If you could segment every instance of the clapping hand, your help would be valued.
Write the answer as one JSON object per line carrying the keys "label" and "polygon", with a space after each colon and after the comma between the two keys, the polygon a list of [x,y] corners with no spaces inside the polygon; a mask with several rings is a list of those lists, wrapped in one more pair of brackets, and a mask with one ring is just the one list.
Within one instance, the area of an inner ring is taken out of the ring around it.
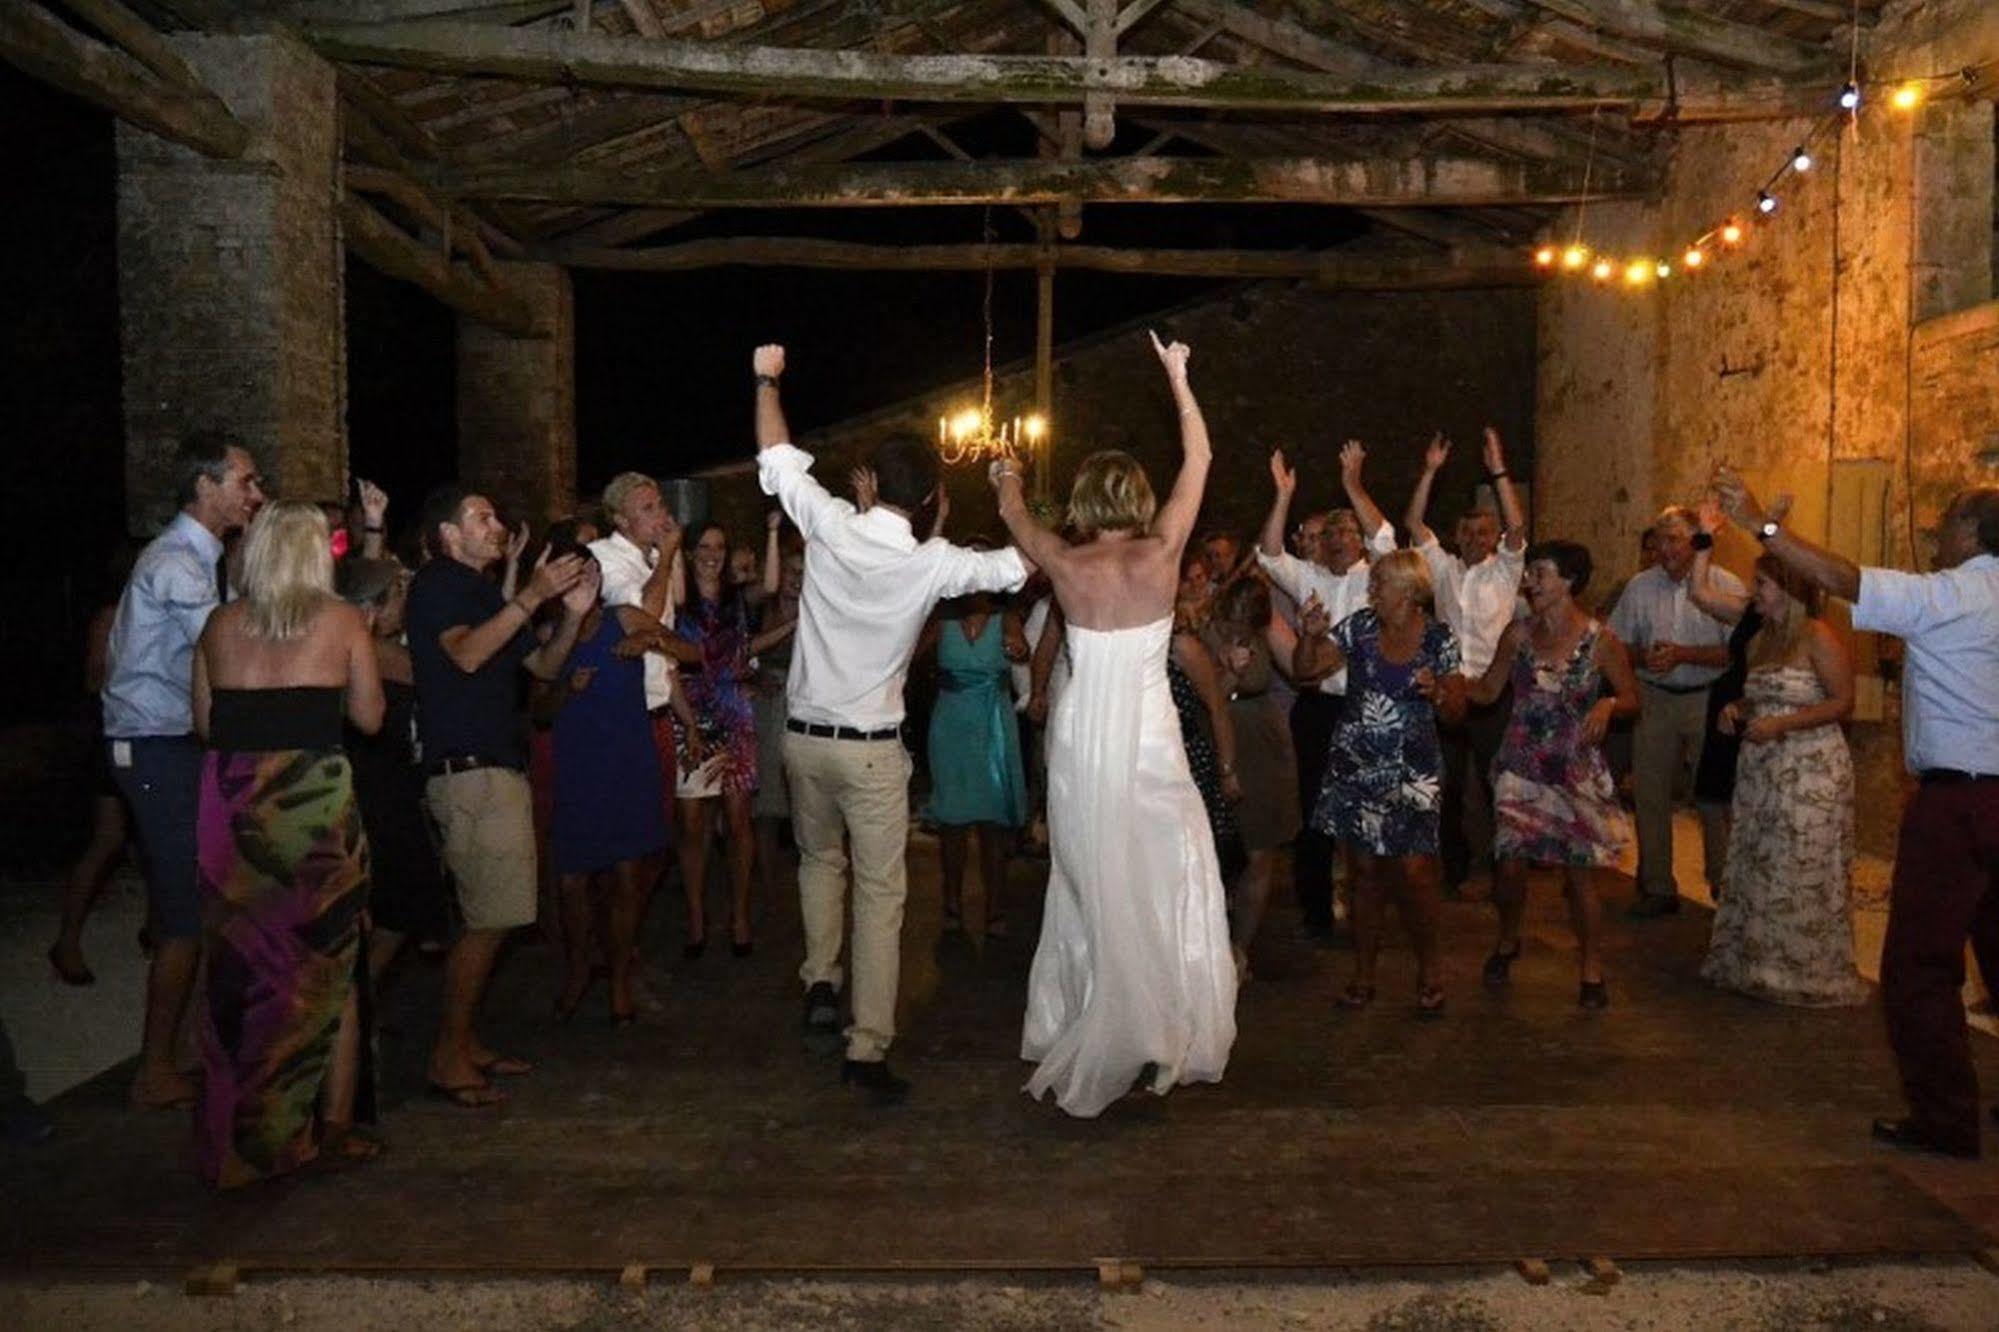
{"label": "clapping hand", "polygon": [[506,549],[506,561],[511,566],[517,566],[524,554],[529,542],[531,531],[529,523],[523,520],[518,529],[510,531]]}
{"label": "clapping hand", "polygon": [[1495,427],[1488,425],[1483,430],[1482,460],[1487,476],[1496,476],[1506,471],[1504,451],[1500,435]]}
{"label": "clapping hand", "polygon": [[1155,331],[1147,330],[1156,353],[1164,366],[1170,383],[1180,386],[1187,384],[1187,368],[1191,353],[1186,344],[1176,341],[1169,344],[1162,343]]}
{"label": "clapping hand", "polygon": [[550,599],[567,594],[582,576],[586,561],[579,554],[569,554],[552,560],[545,550],[531,574],[526,590],[530,598],[538,605]]}
{"label": "clapping hand", "polygon": [[578,556],[570,556],[578,561],[580,566],[577,578],[561,595],[565,612],[573,616],[580,617],[585,614],[596,604],[601,585],[601,570],[595,561]]}
{"label": "clapping hand", "polygon": [[1331,616],[1315,591],[1299,609],[1299,634],[1301,638],[1320,638],[1329,634],[1332,627]]}
{"label": "clapping hand", "polygon": [[1270,470],[1275,487],[1279,494],[1287,497],[1295,493],[1297,485],[1297,471],[1288,465],[1283,451],[1279,449],[1272,452],[1269,462]]}

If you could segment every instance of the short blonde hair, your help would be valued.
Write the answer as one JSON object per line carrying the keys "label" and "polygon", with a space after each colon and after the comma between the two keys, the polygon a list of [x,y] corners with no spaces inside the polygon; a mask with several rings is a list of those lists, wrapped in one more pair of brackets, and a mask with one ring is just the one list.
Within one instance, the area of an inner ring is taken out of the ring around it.
{"label": "short blonde hair", "polygon": [[1402,547],[1382,556],[1373,562],[1370,572],[1370,583],[1378,579],[1384,588],[1397,588],[1405,592],[1419,605],[1427,605],[1432,601],[1433,585],[1427,565],[1420,552]]}
{"label": "short blonde hair", "polygon": [[250,631],[254,636],[277,640],[293,639],[303,634],[322,605],[333,597],[333,561],[329,525],[318,504],[302,501],[276,501],[263,507],[248,527],[244,540],[242,577]]}
{"label": "short blonde hair", "polygon": [[1144,469],[1132,455],[1118,450],[1103,450],[1089,456],[1081,464],[1072,487],[1066,521],[1080,540],[1088,541],[1103,531],[1127,531],[1141,535],[1148,530],[1157,510],[1157,500]]}
{"label": "short blonde hair", "polygon": [[606,518],[614,527],[621,515],[625,504],[634,492],[647,488],[659,490],[658,481],[647,475],[633,470],[617,474],[605,485],[600,502]]}

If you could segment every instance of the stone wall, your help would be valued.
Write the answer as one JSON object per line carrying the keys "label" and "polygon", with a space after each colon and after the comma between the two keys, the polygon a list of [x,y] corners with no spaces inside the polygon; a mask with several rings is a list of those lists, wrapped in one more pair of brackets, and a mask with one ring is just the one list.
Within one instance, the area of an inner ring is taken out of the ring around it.
{"label": "stone wall", "polygon": [[517,337],[461,315],[458,321],[456,378],[459,473],[465,482],[495,500],[510,517],[531,519],[539,526],[576,508],[576,452],[573,294],[568,271],[551,264],[509,262],[498,265],[510,290],[529,304],[543,336]]}
{"label": "stone wall", "polygon": [[239,434],[255,451],[275,493],[291,497],[337,497],[345,479],[343,249],[335,218],[339,138],[333,68],[302,45],[281,36],[178,35],[173,43],[254,135],[248,154],[239,161],[215,161],[121,122],[117,125],[119,286],[127,456],[128,520],[135,533],[151,532],[171,511],[171,453],[182,434],[202,427]]}
{"label": "stone wall", "polygon": [[[1999,57],[1999,7],[1976,0],[1920,0],[1887,8],[1863,49],[1873,97],[1859,124],[1813,143],[1814,170],[1778,181],[1779,213],[1768,223],[1752,222],[1755,191],[1811,129],[1811,120],[1688,128],[1673,135],[1663,189],[1656,200],[1589,209],[1580,222],[1585,242],[1611,255],[1662,254],[1676,262],[1684,245],[1733,213],[1749,224],[1745,245],[1702,269],[1640,290],[1555,278],[1541,294],[1537,480],[1539,531],[1574,535],[1609,555],[1614,576],[1630,571],[1641,527],[1663,505],[1697,497],[1717,460],[1736,464],[1767,492],[1795,495],[1794,522],[1807,533],[1902,567],[1922,567],[1930,553],[1921,536],[1956,487],[1990,477],[1999,456],[1983,457],[1999,372],[1986,315],[1929,322],[1993,297],[1993,103],[1939,98],[1908,114],[1885,105],[1891,81]],[[1887,789],[1899,781],[1900,754],[1891,730],[1898,702],[1877,688],[1862,695],[1880,719],[1852,726],[1864,787]],[[1871,531],[1837,523],[1839,486],[1861,469],[1894,480]],[[1892,846],[1894,801],[1863,802],[1862,843],[1877,851]],[[1739,538],[1723,544],[1725,560],[1743,573],[1755,549]],[[1578,222],[1572,213],[1550,231],[1565,239]],[[1863,639],[1860,660],[1870,667],[1878,645]]]}
{"label": "stone wall", "polygon": [[[1204,408],[1216,452],[1202,523],[1253,536],[1271,501],[1268,452],[1282,446],[1302,469],[1297,512],[1338,502],[1338,445],[1351,436],[1370,445],[1369,483],[1376,500],[1398,522],[1419,470],[1429,431],[1441,427],[1461,443],[1434,498],[1433,521],[1448,521],[1463,506],[1477,477],[1480,428],[1492,421],[1510,441],[1513,462],[1526,477],[1533,457],[1534,309],[1532,292],[1329,293],[1302,286],[1271,284],[1248,287],[1152,320],[1162,338],[1184,340],[1193,350],[1190,376]],[[1057,349],[1051,491],[1063,497],[1077,463],[1093,449],[1120,447],[1139,456],[1163,496],[1177,469],[1179,443],[1174,408],[1143,326],[1132,326]],[[977,399],[977,381],[967,381],[864,419],[805,433],[800,442],[818,455],[817,474],[844,494],[846,472],[876,441],[899,430],[934,439],[939,415]],[[952,500],[951,533],[958,538],[1002,535],[982,468],[958,467],[946,476]],[[749,467],[712,471],[714,510],[740,538],[759,532],[765,504]],[[998,375],[995,410],[1006,416],[1030,410],[1033,368],[1022,365]],[[811,404],[791,402],[794,424],[805,419]]]}

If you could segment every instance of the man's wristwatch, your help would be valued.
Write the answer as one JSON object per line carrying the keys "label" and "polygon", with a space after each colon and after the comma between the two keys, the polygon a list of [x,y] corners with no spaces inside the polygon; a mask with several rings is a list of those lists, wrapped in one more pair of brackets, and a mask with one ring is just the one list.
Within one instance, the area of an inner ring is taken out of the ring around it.
{"label": "man's wristwatch", "polygon": [[1709,551],[1715,546],[1715,539],[1712,533],[1702,531],[1695,533],[1691,539],[1691,547],[1697,551]]}
{"label": "man's wristwatch", "polygon": [[779,384],[778,376],[768,374],[758,373],[754,376],[756,385],[760,387],[769,387],[776,388]]}
{"label": "man's wristwatch", "polygon": [[1777,535],[1781,530],[1778,522],[1771,520],[1767,520],[1758,526],[1755,534],[1758,541],[1766,543]]}

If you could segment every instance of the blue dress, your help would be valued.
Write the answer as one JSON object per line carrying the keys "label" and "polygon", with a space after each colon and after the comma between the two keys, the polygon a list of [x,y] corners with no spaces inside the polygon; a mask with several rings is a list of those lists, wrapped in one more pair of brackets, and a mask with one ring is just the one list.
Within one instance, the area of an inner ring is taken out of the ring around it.
{"label": "blue dress", "polygon": [[1380,624],[1372,609],[1362,609],[1343,620],[1331,632],[1349,664],[1345,707],[1332,739],[1325,782],[1312,823],[1321,832],[1381,856],[1435,855],[1438,850],[1441,801],[1442,759],[1434,705],[1416,690],[1415,673],[1426,666],[1439,680],[1460,670],[1461,658],[1458,638],[1440,620],[1430,619],[1417,652],[1407,663],[1389,663],[1380,652]]}
{"label": "blue dress", "polygon": [[980,823],[1017,827],[1027,822],[1027,797],[1018,726],[1010,693],[1011,664],[1005,656],[1002,617],[993,613],[976,639],[967,640],[962,619],[945,620],[938,643],[939,691],[928,730],[928,751],[932,781],[929,816],[935,823],[952,826]]}
{"label": "blue dress", "polygon": [[[620,660],[611,651],[625,635],[615,612],[605,608],[593,633],[575,645],[560,683],[567,692],[553,727],[555,770],[551,854],[557,874],[585,874],[655,853],[668,846],[660,765],[645,702],[642,659]],[[590,671],[582,688],[574,687],[579,671]]]}

